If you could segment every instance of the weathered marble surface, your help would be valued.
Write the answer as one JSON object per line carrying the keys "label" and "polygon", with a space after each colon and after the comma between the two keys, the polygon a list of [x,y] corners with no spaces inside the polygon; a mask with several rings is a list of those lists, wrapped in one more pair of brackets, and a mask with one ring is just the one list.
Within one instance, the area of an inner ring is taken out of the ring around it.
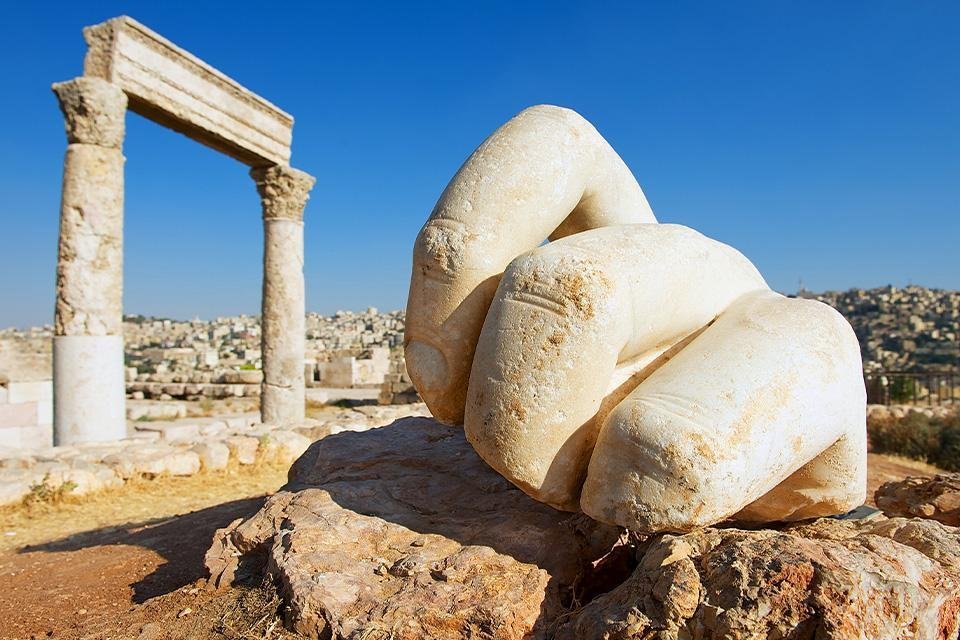
{"label": "weathered marble surface", "polygon": [[125,118],[128,100],[121,88],[101,78],[93,77],[80,77],[72,80],[54,84],[52,88],[58,99],[64,118],[68,144],[87,144],[121,150],[125,134]]}
{"label": "weathered marble surface", "polygon": [[64,116],[68,145],[65,157],[60,218],[56,313],[54,323],[55,335],[122,335],[122,261],[124,182],[122,143],[127,99],[120,89],[97,78],[78,78],[53,85]]}
{"label": "weathered marble surface", "polygon": [[856,335],[838,312],[819,302],[787,298],[771,291],[750,261],[734,249],[680,225],[657,225],[641,190],[622,161],[591,125],[571,110],[540,105],[524,111],[491,134],[451,180],[416,240],[407,313],[406,360],[412,381],[435,417],[444,422],[462,422],[468,440],[487,463],[536,500],[637,531],[687,531],[733,517],[752,522],[791,520],[843,513],[861,504],[866,494],[866,420],[861,358]]}
{"label": "weathered marble surface", "polygon": [[121,89],[101,79],[84,77],[53,85],[64,116],[68,145],[64,161],[57,270],[53,357],[54,381],[54,414],[53,443],[62,445],[119,439],[125,436],[122,318],[124,163],[122,148],[127,98]]}
{"label": "weathered marble surface", "polygon": [[572,110],[544,105],[526,109],[491,135],[464,163],[443,193],[416,240],[406,322],[406,358],[408,369],[421,396],[439,420],[451,423],[463,422],[466,392],[474,350],[500,275],[513,258],[549,238],[555,239],[587,229],[614,224],[656,222],[641,188],[619,156],[590,123]]}

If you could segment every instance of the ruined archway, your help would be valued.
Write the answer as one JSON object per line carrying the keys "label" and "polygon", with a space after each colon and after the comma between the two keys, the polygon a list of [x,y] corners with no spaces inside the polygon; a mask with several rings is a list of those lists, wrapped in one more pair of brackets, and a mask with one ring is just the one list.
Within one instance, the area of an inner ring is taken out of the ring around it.
{"label": "ruined archway", "polygon": [[83,76],[53,86],[65,118],[68,146],[65,156],[57,276],[54,349],[54,444],[64,444],[125,438],[122,314],[123,143],[125,113],[128,109],[228,155],[248,165],[261,199],[264,224],[264,261],[262,303],[262,345],[264,378],[261,399],[261,418],[264,422],[289,423],[304,417],[303,353],[304,349],[303,210],[315,178],[289,166],[293,118],[232,79],[125,15],[83,30],[88,45]]}

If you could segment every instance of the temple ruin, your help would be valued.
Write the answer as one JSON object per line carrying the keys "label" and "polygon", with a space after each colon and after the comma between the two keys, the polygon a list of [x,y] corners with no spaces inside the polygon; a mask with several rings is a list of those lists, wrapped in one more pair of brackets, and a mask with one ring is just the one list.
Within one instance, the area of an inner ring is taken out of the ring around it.
{"label": "temple ruin", "polygon": [[290,423],[304,418],[304,344],[303,211],[315,178],[290,166],[293,117],[133,19],[123,16],[83,29],[88,48],[81,77],[52,85],[64,115],[68,143],[64,166],[57,274],[54,349],[54,444],[61,445],[126,437],[123,335],[122,331],[124,159],[123,150],[125,113],[128,109],[247,164],[261,199],[264,228],[264,264],[262,298],[262,352],[264,376],[261,400],[261,420],[273,423]]}

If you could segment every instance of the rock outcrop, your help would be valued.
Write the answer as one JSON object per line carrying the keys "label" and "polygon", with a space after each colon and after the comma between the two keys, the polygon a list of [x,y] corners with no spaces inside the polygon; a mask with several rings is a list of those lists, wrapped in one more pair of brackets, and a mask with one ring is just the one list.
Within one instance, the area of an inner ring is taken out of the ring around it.
{"label": "rock outcrop", "polygon": [[932,477],[909,477],[903,480],[884,483],[875,493],[876,504],[887,515],[892,517],[899,516],[909,517],[914,516],[933,519],[951,526],[960,526],[960,473],[938,475]]}
{"label": "rock outcrop", "polygon": [[415,416],[366,432],[333,434],[316,443],[291,468],[289,485],[269,499],[257,515],[220,532],[206,560],[215,583],[225,583],[263,554],[289,605],[291,627],[312,638],[382,637],[403,638],[443,638],[486,637],[502,639],[543,637],[574,598],[574,589],[585,572],[617,543],[619,531],[580,515],[560,512],[527,497],[481,461],[464,438],[463,431]]}
{"label": "rock outcrop", "polygon": [[619,531],[577,515],[556,511],[524,495],[481,461],[458,429],[413,416],[375,430],[332,434],[313,444],[291,469],[290,480],[258,513],[219,532],[206,558],[214,584],[225,584],[248,573],[257,576],[265,568],[279,584],[288,606],[290,626],[310,638],[497,638],[657,639],[850,638],[957,638],[960,609],[960,531],[930,520],[876,517],[869,520],[821,519],[776,530],[702,529],[688,534],[634,538],[626,545]]}
{"label": "rock outcrop", "polygon": [[632,576],[612,591],[593,600],[557,634],[557,638],[585,640],[605,638],[669,640],[723,638],[733,640],[760,638],[831,639],[957,638],[960,603],[960,577],[956,565],[960,557],[960,538],[957,531],[932,521],[880,518],[872,521],[842,521],[825,518],[781,531],[768,530],[706,529],[680,536],[664,536],[651,540]]}

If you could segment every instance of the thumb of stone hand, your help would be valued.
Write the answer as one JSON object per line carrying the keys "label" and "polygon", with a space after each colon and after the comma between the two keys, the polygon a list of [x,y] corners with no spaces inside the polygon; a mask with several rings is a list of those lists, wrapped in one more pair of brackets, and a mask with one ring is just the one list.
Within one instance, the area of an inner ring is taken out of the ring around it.
{"label": "thumb of stone hand", "polygon": [[591,126],[571,111],[535,106],[498,129],[471,157],[451,182],[417,240],[407,317],[407,367],[418,390],[438,419],[463,423],[468,440],[487,463],[532,497],[564,510],[581,510],[600,520],[643,531],[687,530],[731,517],[756,521],[791,519],[843,512],[861,503],[865,493],[865,409],[858,341],[840,314],[817,302],[789,299],[770,291],[753,265],[736,250],[679,225],[656,225],[642,192],[620,159]]}

